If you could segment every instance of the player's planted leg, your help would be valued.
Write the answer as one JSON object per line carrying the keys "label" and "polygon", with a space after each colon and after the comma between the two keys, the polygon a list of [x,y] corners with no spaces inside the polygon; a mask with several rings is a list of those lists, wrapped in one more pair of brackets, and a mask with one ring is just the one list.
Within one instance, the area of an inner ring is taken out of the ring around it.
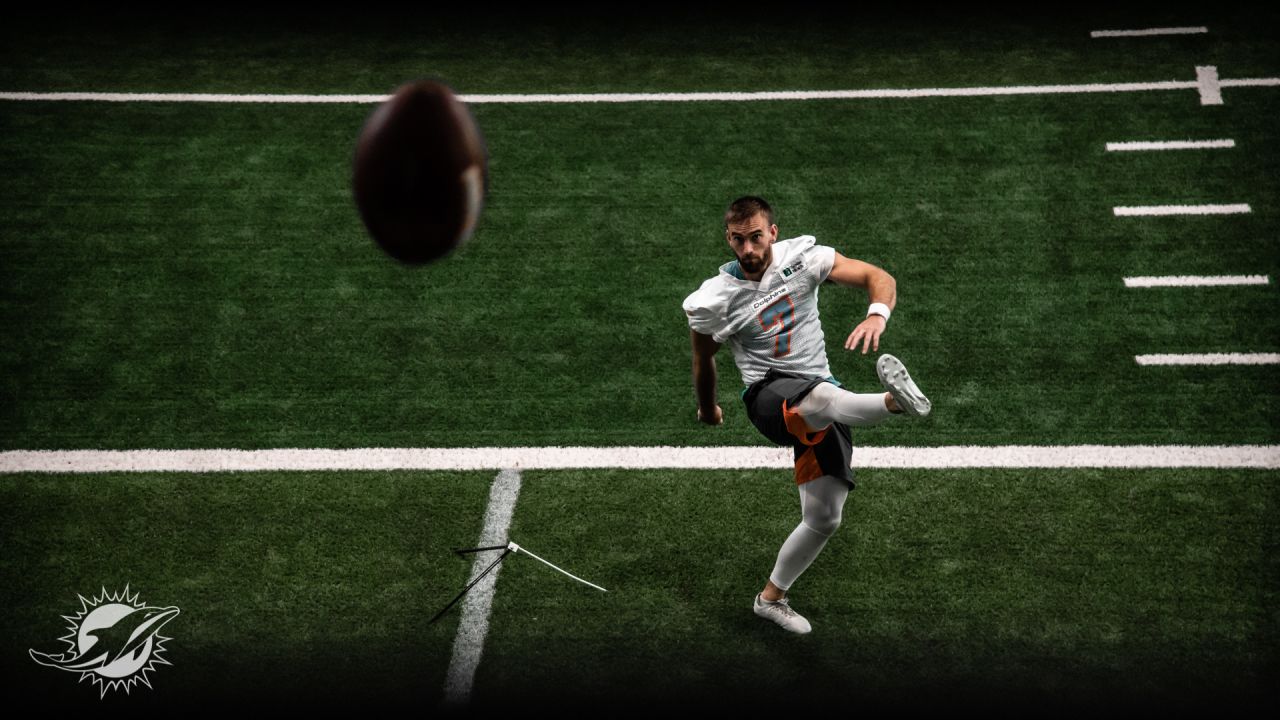
{"label": "player's planted leg", "polygon": [[799,486],[801,498],[802,520],[783,544],[766,588],[755,599],[753,607],[756,614],[771,620],[789,631],[802,634],[810,632],[811,624],[791,608],[784,594],[799,576],[809,567],[841,523],[843,506],[850,489],[846,482],[833,476],[822,476]]}

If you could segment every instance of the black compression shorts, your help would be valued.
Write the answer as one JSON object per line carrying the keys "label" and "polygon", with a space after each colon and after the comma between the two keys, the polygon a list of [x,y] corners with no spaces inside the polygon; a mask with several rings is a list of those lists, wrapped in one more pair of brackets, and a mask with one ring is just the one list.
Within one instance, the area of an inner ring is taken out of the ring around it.
{"label": "black compression shorts", "polygon": [[849,427],[838,422],[819,432],[812,432],[794,408],[815,387],[826,380],[793,375],[775,370],[769,370],[764,378],[752,384],[743,395],[749,419],[764,436],[776,444],[793,447],[795,458],[795,482],[801,484],[825,475],[830,475],[846,481],[851,487],[855,486],[851,462],[852,445]]}

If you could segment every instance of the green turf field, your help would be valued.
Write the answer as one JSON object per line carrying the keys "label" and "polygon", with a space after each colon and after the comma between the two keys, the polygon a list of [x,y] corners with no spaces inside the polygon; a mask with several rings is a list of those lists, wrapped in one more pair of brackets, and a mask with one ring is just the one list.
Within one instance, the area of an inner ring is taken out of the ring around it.
{"label": "green turf field", "polygon": [[[394,265],[367,240],[349,195],[352,146],[371,105],[0,102],[0,449],[282,448],[763,445],[736,398],[742,385],[728,352],[719,355],[723,428],[695,424],[683,298],[727,259],[720,214],[734,196],[759,193],[775,204],[783,237],[807,234],[895,275],[899,300],[881,348],[902,357],[934,402],[933,416],[856,433],[859,446],[1277,444],[1278,366],[1138,367],[1135,354],[1280,351],[1279,87],[1223,88],[1223,106],[1201,106],[1196,91],[784,102],[472,105],[490,150],[490,195],[472,243],[443,263],[418,270]],[[942,705],[947,702],[1175,706],[1194,701],[1273,704],[1278,660],[1276,470],[866,470],[848,504],[845,524],[794,594],[817,630],[807,638],[781,637],[748,610],[799,510],[789,471],[527,471],[510,535],[612,591],[599,596],[519,557],[505,563],[473,695],[475,705],[691,702]],[[448,551],[477,541],[494,472],[0,475],[1,671],[16,686],[81,707],[177,709],[199,703],[399,703],[430,711],[440,703],[459,614],[425,624],[465,583],[471,566]],[[1215,65],[1223,79],[1280,77],[1276,13],[1200,10],[1026,18],[891,15],[743,18],[728,27],[715,15],[365,17],[15,18],[0,30],[0,91],[385,94],[406,80],[437,75],[464,93],[665,92],[961,87],[1195,80],[1195,66]],[[29,659],[28,649],[52,651],[82,596],[128,584],[149,602],[182,608],[153,688],[105,696]],[[820,299],[833,372],[857,391],[876,388],[872,359],[839,348],[865,310],[866,294],[828,285]],[[1128,290],[1126,275],[1269,275],[1267,286]],[[1118,219],[1113,206],[1250,203],[1247,215]],[[1107,141],[1234,138],[1234,150],[1106,153]],[[1089,30],[1207,24],[1209,34],[1092,41]]]}

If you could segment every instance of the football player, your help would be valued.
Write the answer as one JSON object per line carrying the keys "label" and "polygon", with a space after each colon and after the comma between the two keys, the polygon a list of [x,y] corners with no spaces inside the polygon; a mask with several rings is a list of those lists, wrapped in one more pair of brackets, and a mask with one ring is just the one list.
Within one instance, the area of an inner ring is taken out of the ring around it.
{"label": "football player", "polygon": [[720,425],[723,413],[716,396],[717,375],[714,357],[721,345],[728,342],[745,386],[742,396],[750,422],[770,441],[794,448],[795,480],[799,487],[802,521],[784,542],[768,581],[753,603],[754,612],[795,633],[810,633],[811,624],[790,607],[786,594],[800,574],[809,567],[841,522],[843,505],[854,484],[849,426],[871,426],[897,413],[920,417],[930,414],[931,403],[912,380],[902,363],[888,353],[880,356],[875,369],[886,392],[863,394],[846,391],[830,372],[818,307],[818,288],[824,281],[867,290],[870,302],[867,317],[856,326],[843,344],[847,350],[876,351],[896,301],[896,281],[884,269],[844,256],[807,235],[779,241],[771,207],[763,198],[749,196],[733,201],[725,215],[726,240],[736,257],[684,300],[693,349],[692,375],[701,423]]}

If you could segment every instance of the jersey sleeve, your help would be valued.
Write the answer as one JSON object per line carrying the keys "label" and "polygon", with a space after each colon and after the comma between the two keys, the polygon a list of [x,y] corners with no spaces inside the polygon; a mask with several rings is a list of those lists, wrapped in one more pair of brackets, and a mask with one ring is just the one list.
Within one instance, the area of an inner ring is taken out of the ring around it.
{"label": "jersey sleeve", "polygon": [[803,266],[814,279],[815,286],[826,280],[834,266],[835,249],[828,246],[818,245],[814,236],[803,235],[775,244],[776,252],[780,250],[782,265],[789,265],[794,268]]}
{"label": "jersey sleeve", "polygon": [[817,283],[821,284],[827,279],[834,266],[835,251],[833,247],[816,244],[816,240],[811,239],[812,244],[804,250],[806,266],[810,267]]}
{"label": "jersey sleeve", "polygon": [[729,326],[727,293],[722,292],[716,278],[706,280],[699,289],[687,297],[683,303],[689,326],[693,331],[710,336],[718,343],[724,343],[732,333]]}

